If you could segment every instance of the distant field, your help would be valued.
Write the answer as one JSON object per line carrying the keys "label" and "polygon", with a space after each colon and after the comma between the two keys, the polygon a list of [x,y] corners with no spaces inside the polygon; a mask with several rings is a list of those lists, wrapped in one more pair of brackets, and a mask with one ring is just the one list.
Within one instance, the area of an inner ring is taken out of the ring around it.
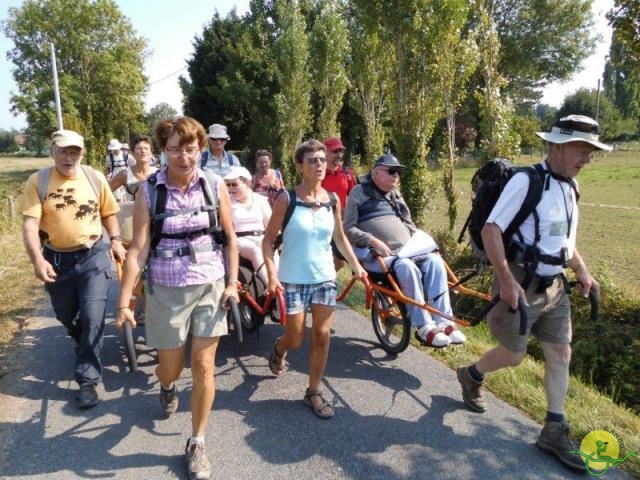
{"label": "distant field", "polygon": [[[618,285],[630,285],[637,290],[640,280],[640,143],[630,143],[611,153],[598,153],[596,157],[578,176],[581,194],[580,222],[578,240],[578,247],[592,269],[598,272],[605,272]],[[462,194],[461,209],[454,232],[458,234],[467,216],[470,206],[470,180],[476,168],[458,168],[455,173],[456,183]],[[446,201],[440,192],[433,198],[433,210],[429,215],[428,229],[445,229],[448,225],[448,219],[446,215]],[[520,160],[522,165],[533,163],[540,159],[526,156]]]}

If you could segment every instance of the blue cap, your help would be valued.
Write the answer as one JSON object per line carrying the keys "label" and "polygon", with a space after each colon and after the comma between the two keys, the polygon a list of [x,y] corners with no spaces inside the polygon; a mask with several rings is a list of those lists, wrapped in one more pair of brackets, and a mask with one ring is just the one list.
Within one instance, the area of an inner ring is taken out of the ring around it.
{"label": "blue cap", "polygon": [[391,167],[404,168],[404,165],[400,164],[398,160],[395,156],[388,154],[378,157],[374,164],[373,168],[384,166]]}

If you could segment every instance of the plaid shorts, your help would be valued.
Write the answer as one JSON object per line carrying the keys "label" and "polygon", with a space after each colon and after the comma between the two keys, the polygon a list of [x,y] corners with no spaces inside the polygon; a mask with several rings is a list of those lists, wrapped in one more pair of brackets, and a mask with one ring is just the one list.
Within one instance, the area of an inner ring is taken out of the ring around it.
{"label": "plaid shorts", "polygon": [[312,304],[316,304],[332,306],[336,306],[337,285],[335,280],[314,284],[297,284],[283,283],[286,308],[286,314],[290,315],[305,311]]}

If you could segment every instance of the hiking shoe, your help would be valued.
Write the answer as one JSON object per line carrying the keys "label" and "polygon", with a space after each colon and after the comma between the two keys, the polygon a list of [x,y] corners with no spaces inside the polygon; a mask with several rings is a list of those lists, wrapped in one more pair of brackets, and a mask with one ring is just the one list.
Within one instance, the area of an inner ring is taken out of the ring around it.
{"label": "hiking shoe", "polygon": [[76,398],[77,406],[80,409],[88,409],[93,407],[99,403],[99,398],[94,384],[82,384]]}
{"label": "hiking shoe", "polygon": [[443,333],[444,333],[449,337],[451,344],[464,344],[467,339],[465,335],[459,330],[452,325],[448,325],[443,329]]}
{"label": "hiking shoe", "polygon": [[160,384],[160,403],[167,418],[171,416],[177,409],[179,401],[177,395],[175,382],[171,390],[165,390]]}
{"label": "hiking shoe", "polygon": [[475,412],[482,413],[486,412],[486,402],[483,395],[482,385],[482,381],[479,382],[472,378],[468,371],[468,367],[461,367],[457,369],[457,377],[461,385],[463,400],[466,406],[471,410]]}
{"label": "hiking shoe", "polygon": [[579,447],[569,438],[570,424],[565,420],[560,422],[547,421],[544,426],[538,439],[535,445],[540,449],[548,453],[555,455],[562,463],[571,468],[580,471],[586,471],[586,466],[582,456],[578,453],[571,453],[572,451],[579,452]]}
{"label": "hiking shoe", "polygon": [[415,334],[415,338],[423,345],[433,348],[442,348],[448,346],[451,342],[450,338],[444,333],[436,328],[429,329],[426,325],[416,330]]}
{"label": "hiking shoe", "polygon": [[202,480],[209,479],[211,475],[211,465],[209,461],[206,457],[206,453],[204,443],[186,441],[188,442],[185,448],[185,456],[190,480]]}

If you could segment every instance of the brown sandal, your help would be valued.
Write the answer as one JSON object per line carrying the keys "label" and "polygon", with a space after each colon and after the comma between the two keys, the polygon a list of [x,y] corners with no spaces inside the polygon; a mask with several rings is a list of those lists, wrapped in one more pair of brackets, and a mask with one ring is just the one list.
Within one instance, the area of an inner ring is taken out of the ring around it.
{"label": "brown sandal", "polygon": [[[314,390],[307,388],[304,400],[305,405],[309,406],[317,417],[324,419],[328,419],[333,417],[335,412],[333,407],[323,396],[320,390]],[[317,395],[320,399],[320,404],[316,407],[312,404],[311,398]]]}
{"label": "brown sandal", "polygon": [[285,368],[285,361],[284,363],[285,354],[279,354],[277,350],[277,345],[280,338],[279,336],[274,343],[273,352],[269,358],[269,367],[271,371],[275,376],[279,376],[283,372]]}

